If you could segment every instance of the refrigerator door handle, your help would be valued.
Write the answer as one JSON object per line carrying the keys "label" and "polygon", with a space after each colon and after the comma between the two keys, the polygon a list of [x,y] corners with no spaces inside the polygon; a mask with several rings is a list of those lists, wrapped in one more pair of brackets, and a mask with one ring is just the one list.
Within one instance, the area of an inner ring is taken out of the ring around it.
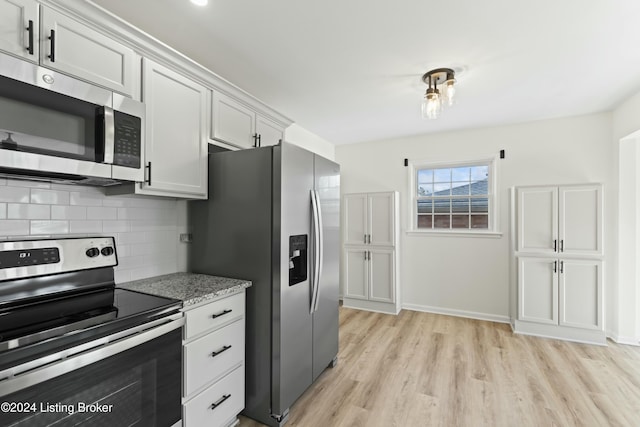
{"label": "refrigerator door handle", "polygon": [[317,266],[317,280],[315,288],[316,295],[315,300],[314,312],[318,310],[319,298],[320,286],[322,278],[324,244],[324,229],[323,220],[321,210],[320,198],[319,194],[317,190],[315,190],[316,205],[316,209],[318,221],[318,247],[319,249],[318,254],[316,257],[318,263]]}
{"label": "refrigerator door handle", "polygon": [[316,289],[318,285],[318,265],[319,243],[319,225],[317,213],[317,202],[314,189],[310,190],[311,204],[312,228],[313,251],[312,266],[312,273],[310,282],[311,286],[311,295],[310,314],[315,311],[317,293]]}

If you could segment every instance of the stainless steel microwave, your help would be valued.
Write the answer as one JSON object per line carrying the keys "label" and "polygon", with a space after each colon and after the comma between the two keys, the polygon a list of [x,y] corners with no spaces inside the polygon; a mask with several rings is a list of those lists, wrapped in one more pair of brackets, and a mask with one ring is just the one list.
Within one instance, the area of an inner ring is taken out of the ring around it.
{"label": "stainless steel microwave", "polygon": [[119,184],[123,181],[144,181],[143,141],[144,135],[144,104],[114,92],[10,56],[0,53],[0,176],[56,182],[106,186]]}

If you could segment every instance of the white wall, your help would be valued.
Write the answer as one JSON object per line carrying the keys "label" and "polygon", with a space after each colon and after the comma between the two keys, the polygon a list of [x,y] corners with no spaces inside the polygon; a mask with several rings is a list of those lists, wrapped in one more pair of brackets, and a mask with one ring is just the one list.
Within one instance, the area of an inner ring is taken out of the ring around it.
{"label": "white wall", "polygon": [[[614,202],[619,208],[619,221],[615,226],[615,233],[619,236],[620,246],[620,256],[616,271],[617,286],[612,298],[616,306],[611,316],[611,335],[620,342],[638,344],[640,340],[640,261],[637,256],[640,239],[633,241],[640,231],[638,227],[640,211],[637,205],[640,201],[640,187],[631,185],[638,177],[640,165],[640,146],[640,137],[637,133],[640,129],[640,92],[628,99],[617,107],[612,113],[612,133],[613,169],[617,172],[615,178],[616,193]],[[626,198],[620,198],[620,194],[624,194]]]}
{"label": "white wall", "polygon": [[119,264],[116,268],[116,283],[186,270],[186,244],[179,242],[178,234],[186,232],[186,202],[170,198],[159,198],[139,196],[106,196],[103,189],[95,187],[71,186],[16,180],[0,179],[0,239],[43,238],[54,236],[64,237],[97,235],[114,236]]}
{"label": "white wall", "polygon": [[[611,114],[605,113],[515,125],[419,136],[336,147],[336,159],[341,165],[341,193],[390,190],[400,191],[401,229],[406,231],[408,224],[408,168],[403,167],[403,160],[444,162],[497,156],[501,149],[506,150],[506,158],[498,161],[499,230],[503,233],[501,238],[418,236],[401,233],[401,264],[400,269],[403,306],[412,308],[506,321],[509,313],[509,228],[508,189],[513,186],[599,182],[605,184],[605,265],[612,259],[614,241],[608,229],[615,221],[616,211],[607,201],[612,180]],[[611,269],[607,264],[606,283],[611,281]]]}
{"label": "white wall", "polygon": [[328,159],[333,160],[335,159],[335,148],[333,144],[316,135],[302,127],[296,124],[293,124],[285,130],[285,141],[298,145],[308,150],[316,153]]}

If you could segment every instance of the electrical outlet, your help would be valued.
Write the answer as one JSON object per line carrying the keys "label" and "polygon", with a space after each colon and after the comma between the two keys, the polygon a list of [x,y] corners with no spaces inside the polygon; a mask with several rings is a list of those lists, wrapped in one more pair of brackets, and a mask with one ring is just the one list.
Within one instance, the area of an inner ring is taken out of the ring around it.
{"label": "electrical outlet", "polygon": [[180,242],[187,243],[193,242],[192,241],[192,234],[190,233],[182,233],[179,235],[180,241]]}

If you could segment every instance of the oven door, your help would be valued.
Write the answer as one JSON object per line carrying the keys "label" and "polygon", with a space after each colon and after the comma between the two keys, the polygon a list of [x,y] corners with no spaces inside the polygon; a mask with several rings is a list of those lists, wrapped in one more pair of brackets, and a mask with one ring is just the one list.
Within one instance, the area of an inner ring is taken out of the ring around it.
{"label": "oven door", "polygon": [[[105,426],[172,426],[181,423],[181,389],[182,317],[121,339],[122,332],[108,338],[109,343],[89,350],[91,343],[64,352],[68,353],[79,352],[66,357],[60,354],[48,356],[37,361],[30,362],[15,370],[28,369],[0,382],[0,425],[13,426],[73,426],[87,424]],[[36,368],[30,367],[38,362],[46,365]],[[58,358],[57,362],[47,363],[50,358]]]}

